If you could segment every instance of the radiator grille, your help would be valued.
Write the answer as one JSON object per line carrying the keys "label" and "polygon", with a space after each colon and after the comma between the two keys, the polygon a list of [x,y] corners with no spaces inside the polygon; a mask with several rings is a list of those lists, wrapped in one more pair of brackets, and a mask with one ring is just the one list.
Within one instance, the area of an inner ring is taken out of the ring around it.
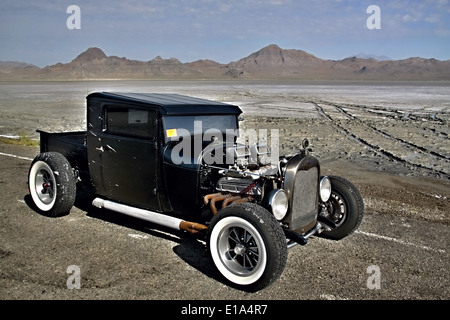
{"label": "radiator grille", "polygon": [[295,230],[300,229],[308,225],[316,219],[317,208],[318,176],[318,167],[313,167],[308,170],[301,170],[297,171],[294,181],[294,185],[291,211],[292,213],[291,218],[290,229]]}

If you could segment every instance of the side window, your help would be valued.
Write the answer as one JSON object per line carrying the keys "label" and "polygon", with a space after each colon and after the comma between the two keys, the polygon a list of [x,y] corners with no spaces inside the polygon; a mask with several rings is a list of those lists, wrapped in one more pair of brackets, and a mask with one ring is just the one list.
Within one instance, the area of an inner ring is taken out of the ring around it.
{"label": "side window", "polygon": [[155,136],[155,127],[156,113],[152,110],[139,109],[137,108],[122,106],[107,106],[105,110],[105,122],[104,129],[106,133],[125,136],[140,137],[140,138],[153,139]]}

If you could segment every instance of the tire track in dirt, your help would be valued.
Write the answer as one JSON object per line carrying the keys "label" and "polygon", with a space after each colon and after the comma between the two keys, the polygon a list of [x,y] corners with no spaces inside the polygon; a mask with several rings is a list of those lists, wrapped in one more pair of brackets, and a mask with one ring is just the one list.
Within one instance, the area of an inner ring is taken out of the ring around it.
{"label": "tire track in dirt", "polygon": [[416,149],[419,151],[428,155],[434,156],[438,158],[446,160],[450,160],[450,157],[440,154],[434,151],[410,142],[405,140],[401,138],[398,138],[384,131],[383,131],[353,115],[341,107],[337,105],[333,104],[328,104],[333,106],[350,119],[357,121],[362,124],[367,126],[376,132],[390,139],[395,140],[408,147]]}
{"label": "tire track in dirt", "polygon": [[[425,112],[420,116],[415,115],[404,111],[400,111],[396,109],[379,106],[370,106],[355,104],[343,103],[341,108],[353,109],[354,110],[362,111],[373,116],[377,118],[386,118],[391,120],[400,121],[398,120],[410,121],[408,120],[418,121],[421,119],[428,121],[432,121],[434,123],[442,126],[446,126],[448,121],[440,117],[435,114],[430,114],[429,112]],[[433,134],[438,138],[443,137],[448,138],[449,133],[441,131],[429,126],[423,126],[424,130]],[[317,102],[331,105],[338,106],[334,103],[325,101]],[[421,111],[420,109],[415,111]],[[450,114],[447,116],[450,117]]]}
{"label": "tire track in dirt", "polygon": [[[435,114],[431,114],[422,109],[418,109],[414,111],[416,113],[420,111],[425,112],[420,116],[410,113],[406,111],[401,111],[396,109],[379,106],[368,106],[359,104],[355,104],[343,103],[342,106],[353,109],[357,109],[362,110],[367,113],[373,114],[377,117],[382,117],[391,119],[396,120],[402,119],[407,120],[417,120],[420,118],[425,118],[432,121],[439,123],[441,125],[445,125],[446,121]],[[322,102],[327,103],[326,100]]]}
{"label": "tire track in dirt", "polygon": [[[407,121],[411,120],[415,121],[424,118],[442,126],[448,121],[424,110],[414,110],[414,112],[422,111],[424,114],[419,115],[410,113],[407,110],[403,111],[392,108],[380,106],[373,106],[343,103],[339,105],[335,102],[331,102],[320,99],[311,99],[299,96],[268,96],[264,94],[246,93],[257,99],[265,100],[277,98],[279,101],[312,104],[320,116],[329,120],[338,131],[367,148],[371,150],[376,154],[389,160],[395,162],[400,163],[412,170],[417,171],[421,170],[433,175],[450,179],[450,156],[429,148],[407,140],[398,137],[369,123],[363,116],[356,116],[355,113],[362,112],[371,115],[379,121],[386,119],[398,121]],[[449,137],[447,133],[435,128],[429,127],[425,129],[440,139]],[[281,106],[274,107],[266,106],[263,108],[271,108],[294,113],[299,111],[296,106]],[[355,109],[354,113],[345,110],[343,106],[348,109]],[[348,121],[351,126],[346,126],[344,121]],[[339,114],[343,118],[338,118]]]}
{"label": "tire track in dirt", "polygon": [[[387,160],[398,162],[415,169],[423,169],[431,173],[448,178],[450,178],[450,174],[443,169],[448,167],[450,159],[446,156],[409,142],[403,139],[398,138],[371,125],[348,112],[341,107],[331,103],[320,101],[321,102],[309,101],[315,106],[318,113],[330,121],[332,125],[345,135],[357,141],[377,154],[389,159]],[[412,162],[401,155],[400,148],[403,152],[414,152],[416,157],[422,154],[427,162],[431,157],[434,163],[441,163],[438,167],[434,168],[419,162]],[[342,120],[352,121],[352,132],[342,124]],[[338,114],[343,116],[344,119],[338,119],[337,115],[332,115],[335,110]],[[358,124],[361,130],[355,130]],[[335,109],[333,110],[324,110],[331,108]],[[376,145],[373,141],[377,141]]]}

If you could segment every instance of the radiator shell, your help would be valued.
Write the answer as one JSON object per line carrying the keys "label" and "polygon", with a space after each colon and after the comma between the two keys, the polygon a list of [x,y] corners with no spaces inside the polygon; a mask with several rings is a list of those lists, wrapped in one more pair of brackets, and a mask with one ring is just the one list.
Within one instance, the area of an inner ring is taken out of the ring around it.
{"label": "radiator shell", "polygon": [[283,186],[287,193],[289,206],[288,213],[282,222],[287,224],[290,230],[303,234],[315,227],[317,220],[318,212],[319,190],[320,166],[318,161],[314,156],[299,154],[289,160],[284,173]]}

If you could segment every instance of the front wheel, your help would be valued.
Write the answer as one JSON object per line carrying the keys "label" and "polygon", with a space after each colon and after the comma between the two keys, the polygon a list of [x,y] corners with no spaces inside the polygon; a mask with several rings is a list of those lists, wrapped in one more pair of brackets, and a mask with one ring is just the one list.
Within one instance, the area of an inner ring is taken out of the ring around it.
{"label": "front wheel", "polygon": [[321,235],[330,239],[339,240],[349,235],[358,228],[362,220],[364,212],[364,205],[362,197],[356,186],[346,179],[341,177],[334,176],[330,176],[332,190],[331,195],[328,201],[324,203],[321,203],[322,209],[320,214],[333,221],[337,226],[336,228],[330,231],[324,231]]}
{"label": "front wheel", "polygon": [[76,196],[76,183],[71,166],[67,159],[61,154],[54,152],[40,153],[33,161],[30,168],[28,178],[29,190],[34,203],[39,210],[45,214],[52,216],[59,216],[68,213],[74,204]]}
{"label": "front wheel", "polygon": [[214,216],[208,229],[207,242],[212,259],[219,272],[229,281],[246,291],[257,291],[273,283],[282,273],[286,264],[287,254],[286,238],[279,224],[269,212],[261,206],[251,203],[243,203],[225,207]]}

